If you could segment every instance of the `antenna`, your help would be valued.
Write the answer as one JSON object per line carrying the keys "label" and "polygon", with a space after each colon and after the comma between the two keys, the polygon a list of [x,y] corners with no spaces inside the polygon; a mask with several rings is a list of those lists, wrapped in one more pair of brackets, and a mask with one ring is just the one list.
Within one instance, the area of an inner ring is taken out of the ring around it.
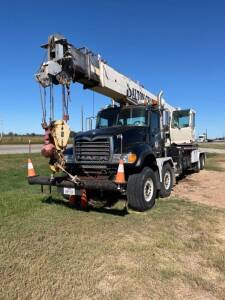
{"label": "antenna", "polygon": [[81,105],[81,129],[83,133],[84,129],[84,124],[83,121],[84,123],[84,118],[83,105]]}
{"label": "antenna", "polygon": [[95,107],[95,94],[93,90],[93,104],[92,102],[93,106],[93,110],[92,115],[94,117],[95,110],[94,105]]}

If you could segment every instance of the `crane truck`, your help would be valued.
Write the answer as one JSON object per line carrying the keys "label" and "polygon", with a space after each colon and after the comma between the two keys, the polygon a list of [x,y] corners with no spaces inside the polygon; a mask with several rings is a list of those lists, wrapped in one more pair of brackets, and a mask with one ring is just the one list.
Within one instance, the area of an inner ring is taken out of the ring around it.
{"label": "crane truck", "polygon": [[[48,37],[48,43],[42,46],[47,50],[47,61],[42,63],[39,70],[35,76],[40,85],[43,114],[43,120],[42,125],[45,130],[45,143],[42,150],[43,155],[50,158],[49,162],[52,172],[51,176],[33,176],[28,178],[29,184],[56,186],[64,197],[88,201],[88,194],[97,191],[103,193],[107,191],[111,194],[115,192],[125,195],[129,206],[138,211],[145,211],[154,205],[156,197],[165,197],[169,196],[177,177],[189,170],[197,172],[204,168],[205,160],[205,154],[199,151],[195,138],[195,111],[191,109],[178,109],[168,104],[163,97],[163,91],[156,95],[148,91],[140,83],[129,78],[110,66],[100,55],[96,55],[86,48],[78,48],[69,43],[66,38],[58,34],[54,34]],[[97,113],[96,129],[75,133],[73,137],[73,147],[66,149],[70,131],[67,122],[69,118],[68,107],[70,92],[70,84],[78,82],[85,88],[109,97],[113,102]],[[54,106],[53,89],[54,85],[60,85],[62,89],[62,99],[63,115],[61,120],[54,120]],[[46,120],[46,89],[50,89],[50,119],[48,124]],[[59,176],[55,173],[59,171],[63,171]]]}

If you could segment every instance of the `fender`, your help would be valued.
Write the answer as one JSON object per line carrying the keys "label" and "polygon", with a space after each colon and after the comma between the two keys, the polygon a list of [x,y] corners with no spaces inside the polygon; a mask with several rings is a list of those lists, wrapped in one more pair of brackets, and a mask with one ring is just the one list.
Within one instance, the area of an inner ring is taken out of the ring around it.
{"label": "fender", "polygon": [[152,157],[154,163],[155,162],[156,164],[156,160],[154,152],[152,150],[151,146],[147,144],[142,144],[132,149],[137,155],[138,157],[138,159],[135,166],[138,167],[142,167],[146,158],[149,156]]}
{"label": "fender", "polygon": [[[165,163],[169,162],[172,168],[174,169],[174,165],[173,161],[171,157],[163,157],[161,158],[157,158],[156,160],[158,168],[159,174],[159,178],[161,183],[162,181],[162,173],[163,167]],[[175,182],[175,172],[173,172],[173,182]]]}

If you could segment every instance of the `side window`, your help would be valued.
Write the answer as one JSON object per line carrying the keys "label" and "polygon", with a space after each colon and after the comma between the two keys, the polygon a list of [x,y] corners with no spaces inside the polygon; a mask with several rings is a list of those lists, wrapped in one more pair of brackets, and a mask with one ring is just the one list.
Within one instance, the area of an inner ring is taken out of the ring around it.
{"label": "side window", "polygon": [[190,110],[177,110],[173,112],[172,124],[172,128],[182,128],[189,127],[190,119]]}
{"label": "side window", "polygon": [[151,129],[152,133],[154,134],[158,133],[160,129],[159,118],[159,114],[158,112],[154,112],[154,110],[151,114],[151,121],[150,119]]}
{"label": "side window", "polygon": [[165,110],[163,112],[163,125],[171,126],[170,125],[170,112]]}
{"label": "side window", "polygon": [[102,128],[110,126],[109,125],[109,120],[105,118],[102,117],[99,121],[99,127]]}

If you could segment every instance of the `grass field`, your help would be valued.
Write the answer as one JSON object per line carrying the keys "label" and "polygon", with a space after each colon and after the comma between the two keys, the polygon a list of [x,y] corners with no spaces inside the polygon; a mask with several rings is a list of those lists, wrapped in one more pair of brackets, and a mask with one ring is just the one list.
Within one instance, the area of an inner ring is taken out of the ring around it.
{"label": "grass field", "polygon": [[[31,144],[43,144],[44,142],[44,136],[42,135],[31,136],[23,135],[20,135],[16,136],[3,136],[2,140],[1,138],[0,141],[0,145],[21,145],[28,144],[30,139]],[[72,138],[70,138],[69,141],[69,143],[72,143]]]}
{"label": "grass field", "polygon": [[17,136],[3,136],[3,137],[0,141],[0,145],[4,145],[21,144],[28,144],[30,139],[32,144],[43,144],[44,137],[40,135],[34,136],[19,135]]}
{"label": "grass field", "polygon": [[223,154],[207,153],[206,156],[207,156],[206,163],[206,168],[207,170],[220,171],[225,171],[225,155]]}
{"label": "grass field", "polygon": [[199,147],[202,148],[207,148],[216,149],[220,149],[225,150],[225,142],[212,143],[210,142],[208,143],[199,143]]}
{"label": "grass field", "polygon": [[[225,238],[224,233],[225,211],[176,199],[160,199],[152,210],[145,213],[136,213],[131,211],[128,215],[123,216],[115,212],[123,207],[123,203],[119,202],[113,211],[95,210],[85,212],[70,208],[56,193],[51,201],[47,195],[41,195],[39,186],[29,186],[26,182],[26,155],[0,155],[0,174],[0,279],[0,299],[225,299]],[[38,155],[33,155],[32,160],[39,174],[47,174],[47,161]]]}

